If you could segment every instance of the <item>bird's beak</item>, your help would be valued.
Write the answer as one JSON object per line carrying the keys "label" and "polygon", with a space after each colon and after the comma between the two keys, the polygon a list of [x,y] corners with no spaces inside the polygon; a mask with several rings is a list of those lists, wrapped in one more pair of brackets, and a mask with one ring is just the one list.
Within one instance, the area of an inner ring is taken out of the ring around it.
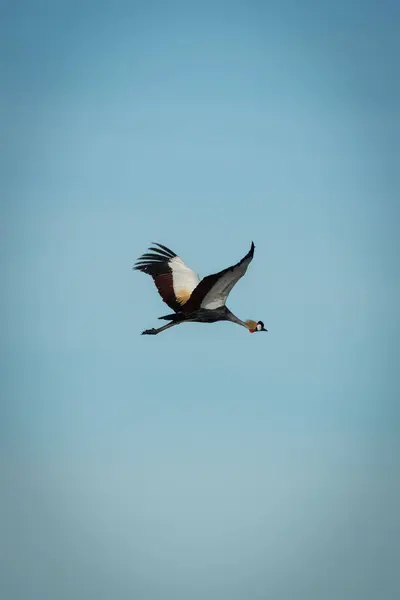
{"label": "bird's beak", "polygon": [[264,328],[262,329],[261,330],[261,331],[266,332],[268,332],[268,330]]}

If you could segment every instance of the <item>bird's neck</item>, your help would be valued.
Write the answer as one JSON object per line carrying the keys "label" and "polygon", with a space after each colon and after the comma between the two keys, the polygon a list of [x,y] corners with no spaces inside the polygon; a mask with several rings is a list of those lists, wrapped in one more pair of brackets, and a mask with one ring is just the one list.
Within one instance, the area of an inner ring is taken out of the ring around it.
{"label": "bird's neck", "polygon": [[228,309],[227,310],[227,318],[232,322],[242,326],[248,329],[247,323],[243,321],[236,316]]}

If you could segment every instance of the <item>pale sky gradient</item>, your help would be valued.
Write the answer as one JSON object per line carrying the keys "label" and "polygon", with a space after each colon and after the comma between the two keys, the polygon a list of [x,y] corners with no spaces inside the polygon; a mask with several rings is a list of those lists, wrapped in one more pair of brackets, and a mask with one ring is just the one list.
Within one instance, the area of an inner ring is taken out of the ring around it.
{"label": "pale sky gradient", "polygon": [[[389,600],[400,597],[399,374],[399,196],[398,163],[399,101],[399,10],[392,1],[334,2],[33,2],[3,3],[0,14],[2,91],[1,236],[3,295],[1,458],[3,523],[0,597],[10,600]],[[202,276],[232,265],[248,251],[252,239],[256,243],[255,259],[229,298],[229,308],[241,318],[262,319],[270,333],[255,336],[232,324],[185,325],[154,337],[140,337],[141,330],[158,325],[157,317],[167,313],[150,279],[130,268],[153,240],[169,246]]]}

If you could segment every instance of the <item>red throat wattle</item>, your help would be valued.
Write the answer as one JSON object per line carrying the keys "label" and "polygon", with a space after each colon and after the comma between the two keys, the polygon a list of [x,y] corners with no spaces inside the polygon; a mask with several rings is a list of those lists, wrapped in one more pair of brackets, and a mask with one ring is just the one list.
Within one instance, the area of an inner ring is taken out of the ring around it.
{"label": "red throat wattle", "polygon": [[249,329],[250,334],[251,333],[253,333],[257,330],[253,329]]}

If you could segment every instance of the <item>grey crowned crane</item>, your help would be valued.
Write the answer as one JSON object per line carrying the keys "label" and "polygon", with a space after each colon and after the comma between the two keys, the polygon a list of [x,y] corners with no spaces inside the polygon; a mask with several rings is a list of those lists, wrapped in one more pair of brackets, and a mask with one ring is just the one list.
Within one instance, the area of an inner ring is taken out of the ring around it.
{"label": "grey crowned crane", "polygon": [[141,335],[154,335],[174,326],[186,322],[192,322],[213,323],[219,321],[230,321],[244,327],[251,333],[263,331],[267,331],[262,321],[242,321],[231,312],[225,305],[228,296],[234,286],[245,273],[253,257],[255,247],[253,241],[249,252],[236,264],[215,274],[211,274],[200,281],[198,275],[185,264],[182,259],[164,245],[154,243],[155,247],[149,247],[150,252],[142,255],[135,264],[134,269],[144,272],[152,277],[160,295],[165,303],[176,312],[159,318],[171,322],[159,328],[154,328],[143,331]]}

